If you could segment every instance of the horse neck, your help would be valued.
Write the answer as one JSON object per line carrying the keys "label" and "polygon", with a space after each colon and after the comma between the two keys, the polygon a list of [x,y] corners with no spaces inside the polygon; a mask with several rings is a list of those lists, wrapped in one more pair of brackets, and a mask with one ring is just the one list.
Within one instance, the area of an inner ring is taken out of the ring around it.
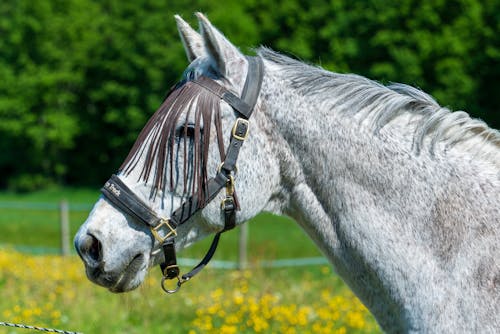
{"label": "horse neck", "polygon": [[[449,268],[445,268],[451,257],[460,255],[462,251],[446,238],[446,233],[455,233],[451,228],[448,232],[442,225],[448,223],[464,228],[465,222],[477,220],[475,215],[486,208],[472,205],[470,211],[455,213],[453,209],[475,199],[458,200],[454,208],[446,205],[448,191],[450,180],[454,181],[453,172],[474,178],[457,165],[425,153],[416,156],[412,151],[412,139],[402,133],[400,122],[390,122],[377,134],[358,117],[349,117],[335,108],[334,95],[327,104],[312,95],[303,95],[283,74],[283,69],[276,65],[267,63],[265,80],[262,88],[266,115],[275,130],[274,134],[282,164],[283,189],[290,194],[290,202],[285,212],[297,220],[334,265],[337,271],[375,315],[385,330],[408,331],[422,319],[433,315],[424,314],[428,303],[438,304],[455,294],[448,285]],[[498,188],[490,185],[489,201],[493,208]],[[454,184],[462,195],[467,187],[475,185],[473,180],[468,184]],[[495,218],[495,213],[490,210],[486,215]],[[408,307],[412,308],[412,314],[408,314]],[[460,322],[453,326],[466,325]]]}

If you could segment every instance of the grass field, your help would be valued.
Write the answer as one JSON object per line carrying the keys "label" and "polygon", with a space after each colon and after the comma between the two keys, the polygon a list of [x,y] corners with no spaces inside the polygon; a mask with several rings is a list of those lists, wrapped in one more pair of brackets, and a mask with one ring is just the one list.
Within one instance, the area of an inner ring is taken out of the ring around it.
{"label": "grass field", "polygon": [[[0,321],[57,327],[87,333],[229,333],[376,333],[380,332],[372,317],[327,265],[283,268],[264,268],[257,266],[261,260],[320,256],[314,245],[294,223],[288,219],[264,214],[250,222],[249,260],[257,269],[242,271],[214,269],[208,268],[187,284],[175,296],[164,295],[159,286],[160,276],[159,270],[153,269],[142,287],[131,293],[116,295],[92,284],[86,279],[81,262],[75,255],[64,258],[57,255],[34,255],[16,251],[13,246],[43,247],[53,251],[59,247],[59,230],[57,203],[64,197],[75,210],[70,213],[72,234],[86,218],[91,205],[98,197],[96,190],[56,190],[24,195],[0,193]],[[215,260],[236,260],[238,231],[234,230],[224,235]],[[201,258],[210,240],[180,253],[180,257]],[[30,332],[22,329],[14,330],[0,327],[0,333],[23,333]]]}

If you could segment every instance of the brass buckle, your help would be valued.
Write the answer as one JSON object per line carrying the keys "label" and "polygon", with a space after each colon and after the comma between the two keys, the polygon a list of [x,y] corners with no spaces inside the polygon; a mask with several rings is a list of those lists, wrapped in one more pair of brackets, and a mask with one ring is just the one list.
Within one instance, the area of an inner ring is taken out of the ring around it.
{"label": "brass buckle", "polygon": [[[241,118],[237,118],[237,119],[232,129],[232,136],[236,139],[243,141],[247,138],[249,130],[249,121],[245,119]],[[244,136],[240,136],[236,134],[236,131],[240,122],[245,124],[246,126],[246,130]]]}
{"label": "brass buckle", "polygon": [[[155,227],[151,227],[151,231],[154,237],[160,244],[164,242],[164,241],[172,236],[177,236],[177,232],[176,231],[169,223],[169,219],[161,219],[160,224],[159,224]],[[163,238],[158,234],[159,230],[164,226],[166,226],[170,230]]]}
{"label": "brass buckle", "polygon": [[[163,276],[167,278],[167,279],[171,279],[175,278],[179,276],[180,270],[178,265],[170,265],[165,268],[163,272]],[[175,274],[174,275],[170,275],[169,272],[170,271],[171,271]]]}
{"label": "brass buckle", "polygon": [[[217,170],[217,172],[220,173],[222,169],[223,165],[224,167],[224,162],[222,162],[218,165]],[[238,167],[235,163],[234,168],[235,169],[231,172],[236,176],[238,173]]]}
{"label": "brass buckle", "polygon": [[226,195],[233,196],[235,189],[234,177],[231,175],[229,175],[229,178],[226,184]]}
{"label": "brass buckle", "polygon": [[229,196],[225,197],[221,202],[221,210],[225,210],[226,208],[226,203],[231,202],[233,202],[233,206],[234,205],[234,201],[233,197]]}

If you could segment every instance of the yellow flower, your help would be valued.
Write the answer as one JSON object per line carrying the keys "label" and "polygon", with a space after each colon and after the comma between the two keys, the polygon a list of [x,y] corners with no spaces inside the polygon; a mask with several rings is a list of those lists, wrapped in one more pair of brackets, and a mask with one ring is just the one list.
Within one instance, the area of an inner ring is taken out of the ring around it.
{"label": "yellow flower", "polygon": [[50,315],[51,315],[52,318],[57,319],[61,317],[61,312],[56,310],[55,310],[53,311],[52,311]]}
{"label": "yellow flower", "polygon": [[243,304],[244,300],[244,298],[242,294],[240,293],[235,293],[233,297],[233,301],[235,305],[239,305]]}
{"label": "yellow flower", "polygon": [[347,332],[346,328],[345,327],[341,327],[334,332],[336,334],[346,334]]}
{"label": "yellow flower", "polygon": [[212,306],[208,307],[206,311],[207,311],[208,314],[215,315],[220,309],[220,305],[218,304],[213,304]]}
{"label": "yellow flower", "polygon": [[366,324],[365,320],[363,316],[360,312],[351,312],[347,314],[346,320],[348,325],[353,328],[358,329],[362,329]]}
{"label": "yellow flower", "polygon": [[27,309],[23,310],[21,314],[22,314],[22,317],[26,319],[30,319],[32,317],[33,313],[31,309]]}
{"label": "yellow flower", "polygon": [[217,301],[223,296],[224,292],[222,289],[223,288],[217,288],[216,290],[212,291],[210,295],[211,295],[212,300]]}
{"label": "yellow flower", "polygon": [[255,331],[256,332],[261,332],[269,327],[269,325],[266,320],[261,317],[257,316],[253,317],[252,318],[253,328]]}
{"label": "yellow flower", "polygon": [[222,325],[219,333],[224,334],[233,334],[237,333],[237,327],[233,325]]}
{"label": "yellow flower", "polygon": [[229,314],[225,319],[226,324],[230,325],[234,325],[240,323],[240,318],[235,314]]}

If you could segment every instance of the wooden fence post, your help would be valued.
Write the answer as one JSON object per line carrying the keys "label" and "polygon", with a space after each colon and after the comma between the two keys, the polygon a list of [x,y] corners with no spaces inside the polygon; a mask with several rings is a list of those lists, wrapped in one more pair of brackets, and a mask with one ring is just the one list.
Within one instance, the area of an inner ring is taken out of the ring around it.
{"label": "wooden fence post", "polygon": [[239,235],[239,253],[238,268],[239,270],[243,270],[247,269],[248,265],[247,251],[248,241],[249,226],[248,222],[240,225],[239,230],[240,228]]}
{"label": "wooden fence post", "polygon": [[63,256],[67,256],[70,254],[69,239],[69,206],[68,201],[64,199],[65,200],[61,200],[59,207],[60,207],[60,220],[61,242],[61,253]]}

